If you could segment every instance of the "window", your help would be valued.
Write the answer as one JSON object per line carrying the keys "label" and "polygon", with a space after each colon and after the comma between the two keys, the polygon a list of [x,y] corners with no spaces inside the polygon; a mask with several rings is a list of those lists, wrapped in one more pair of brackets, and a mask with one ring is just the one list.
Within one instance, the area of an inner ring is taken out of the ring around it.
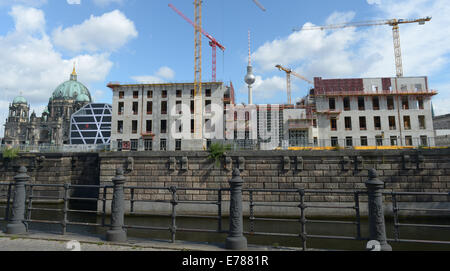
{"label": "window", "polygon": [[119,115],[123,115],[124,113],[124,104],[123,102],[119,102],[118,105],[118,113]]}
{"label": "window", "polygon": [[176,90],[176,96],[177,98],[181,98],[182,96],[182,91],[180,90]]}
{"label": "window", "polygon": [[161,114],[167,114],[167,101],[162,101],[161,104]]}
{"label": "window", "polygon": [[359,117],[360,129],[361,130],[367,130],[366,121],[366,117]]}
{"label": "window", "polygon": [[390,138],[390,142],[391,146],[396,146],[398,145],[398,141],[396,136],[391,136]]}
{"label": "window", "polygon": [[191,114],[194,114],[195,109],[194,105],[194,101],[191,101],[190,104],[190,108]]}
{"label": "window", "polygon": [[176,120],[176,125],[175,129],[176,127],[176,132],[179,133],[183,132],[182,131],[182,121],[180,120]]}
{"label": "window", "polygon": [[134,91],[133,94],[133,98],[135,99],[139,98],[139,92],[138,91]]}
{"label": "window", "polygon": [[122,151],[123,144],[121,139],[118,139],[117,142],[117,149],[118,151]]}
{"label": "window", "polygon": [[162,98],[167,98],[167,90],[163,90],[162,93]]}
{"label": "window", "polygon": [[383,137],[381,136],[376,136],[375,138],[376,142],[376,146],[383,146]]}
{"label": "window", "polygon": [[338,137],[331,137],[331,146],[333,147],[337,147],[339,145],[338,141]]}
{"label": "window", "polygon": [[377,97],[373,97],[372,102],[373,106],[373,110],[378,110],[380,109],[379,102],[379,98]]}
{"label": "window", "polygon": [[404,119],[404,129],[406,130],[410,130],[411,128],[410,116],[404,116],[403,121]]}
{"label": "window", "polygon": [[388,110],[393,110],[395,109],[394,102],[394,98],[392,97],[387,97],[387,104]]}
{"label": "window", "polygon": [[205,100],[205,112],[207,113],[211,113],[211,100]]}
{"label": "window", "polygon": [[144,145],[145,151],[152,151],[153,140],[151,139],[145,139],[144,141]]}
{"label": "window", "polygon": [[153,98],[153,91],[147,91],[147,98]]}
{"label": "window", "polygon": [[389,129],[392,130],[396,130],[396,121],[395,116],[390,116],[388,117],[389,121]]}
{"label": "window", "polygon": [[124,91],[120,91],[119,94],[119,99],[123,99],[124,97]]}
{"label": "window", "polygon": [[424,136],[420,136],[420,145],[423,146],[428,146],[428,139],[426,135],[422,135]]}
{"label": "window", "polygon": [[138,115],[138,106],[139,108],[138,102],[133,102],[132,107],[133,115]]}
{"label": "window", "polygon": [[209,119],[205,119],[205,131],[206,133],[210,133],[212,129],[211,126],[211,120]]}
{"label": "window", "polygon": [[[317,119],[313,119],[313,128],[317,128]],[[268,130],[270,133],[270,123],[268,120]]]}
{"label": "window", "polygon": [[418,109],[419,109],[423,110],[424,108],[424,102],[422,97],[418,97],[417,99],[418,107],[417,105]]}
{"label": "window", "polygon": [[412,136],[405,136],[405,142],[406,146],[412,146],[413,145],[412,142]]}
{"label": "window", "polygon": [[132,123],[132,132],[133,134],[137,134],[138,125],[138,121],[137,120],[133,120]]}
{"label": "window", "polygon": [[344,109],[345,111],[349,111],[351,110],[350,99],[349,97],[344,97],[343,102]]}
{"label": "window", "polygon": [[374,119],[374,126],[375,130],[381,130],[381,118],[379,116],[375,116]]}
{"label": "window", "polygon": [[352,124],[351,117],[345,117],[345,128],[347,131],[351,131],[352,129]]}
{"label": "window", "polygon": [[353,145],[353,138],[351,137],[346,137],[346,146],[348,147],[352,147]]}
{"label": "window", "polygon": [[408,97],[403,97],[402,100],[402,109],[404,110],[408,110],[409,108],[409,102]]}
{"label": "window", "polygon": [[336,103],[335,98],[329,98],[329,109],[331,110],[335,110],[336,108]]}
{"label": "window", "polygon": [[318,139],[319,138],[315,137],[313,139],[314,146],[318,146]]}
{"label": "window", "polygon": [[426,129],[425,117],[424,115],[420,115],[419,117],[418,115],[419,125],[419,129],[424,129],[422,130]]}
{"label": "window", "polygon": [[153,103],[150,101],[148,102],[147,103],[147,114],[150,115],[152,114],[153,107]]}
{"label": "window", "polygon": [[415,91],[417,92],[418,91],[422,91],[422,84],[415,84]]}
{"label": "window", "polygon": [[177,151],[181,151],[181,143],[182,143],[181,139],[176,139],[175,142],[175,150]]}
{"label": "window", "polygon": [[210,149],[210,147],[212,143],[211,139],[207,139],[207,149]]}
{"label": "window", "polygon": [[330,121],[330,127],[332,131],[337,131],[337,119],[335,118],[331,118]]}
{"label": "window", "polygon": [[182,101],[176,101],[176,114],[182,114]]}
{"label": "window", "polygon": [[160,139],[160,150],[162,151],[166,151],[167,149],[167,140],[165,139]]}
{"label": "window", "polygon": [[124,133],[123,132],[123,121],[118,121],[117,132],[120,134]]}
{"label": "window", "polygon": [[194,123],[194,119],[191,119],[191,134],[194,134],[195,128]]}
{"label": "window", "polygon": [[151,133],[152,131],[152,120],[146,120],[146,131],[147,133]]}
{"label": "window", "polygon": [[194,89],[191,89],[191,99],[195,98],[194,97]]}
{"label": "window", "polygon": [[361,138],[361,146],[368,146],[368,143],[367,136],[361,136],[360,140]]}
{"label": "window", "polygon": [[167,120],[161,120],[161,133],[165,134],[166,132],[167,134]]}
{"label": "window", "polygon": [[403,84],[401,86],[401,90],[403,91],[407,91],[407,85]]}
{"label": "window", "polygon": [[365,101],[364,97],[358,97],[358,109],[361,111],[365,110]]}
{"label": "window", "polygon": [[206,97],[211,97],[211,89],[206,89],[205,93]]}
{"label": "window", "polygon": [[136,139],[131,139],[131,151],[137,151],[138,149],[138,140]]}

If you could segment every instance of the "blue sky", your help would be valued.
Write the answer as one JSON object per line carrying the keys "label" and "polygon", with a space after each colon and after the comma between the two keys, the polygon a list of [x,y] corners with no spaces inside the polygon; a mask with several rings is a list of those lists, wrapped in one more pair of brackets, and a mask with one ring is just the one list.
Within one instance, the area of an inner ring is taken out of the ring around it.
{"label": "blue sky", "polygon": [[[247,94],[243,80],[246,70],[248,49],[247,34],[250,29],[252,38],[252,60],[257,80],[255,84],[254,99],[255,103],[284,103],[286,99],[285,75],[273,66],[279,64],[289,67],[308,78],[320,77],[327,78],[382,77],[395,76],[395,69],[391,28],[387,26],[349,28],[332,31],[311,31],[293,32],[292,29],[306,24],[321,25],[344,22],[399,18],[415,18],[433,16],[432,21],[423,26],[415,25],[402,25],[400,32],[405,76],[429,76],[430,86],[441,93],[433,99],[436,114],[450,113],[448,105],[450,101],[450,81],[448,77],[450,49],[450,8],[447,0],[362,0],[338,1],[258,0],[267,10],[262,12],[251,0],[203,0],[203,28],[226,47],[224,54],[218,49],[217,62],[217,78],[227,83],[232,81],[237,93],[237,102],[247,102]],[[80,81],[88,87],[97,102],[111,102],[111,92],[106,86],[109,81],[127,82],[150,81],[194,81],[194,28],[167,6],[170,2],[190,18],[194,17],[193,0],[0,0],[0,125],[6,119],[9,103],[21,92],[39,114],[46,105],[51,94],[58,85],[68,79],[75,60]],[[211,49],[205,37],[203,41],[203,77],[206,82],[211,79]],[[304,96],[309,88],[308,83],[293,78],[293,99]]]}

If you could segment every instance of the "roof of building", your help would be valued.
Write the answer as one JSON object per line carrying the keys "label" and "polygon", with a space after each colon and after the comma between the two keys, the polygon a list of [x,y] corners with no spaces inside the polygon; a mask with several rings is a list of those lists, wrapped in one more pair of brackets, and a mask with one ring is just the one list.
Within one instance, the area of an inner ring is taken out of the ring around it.
{"label": "roof of building", "polygon": [[14,104],[27,104],[27,100],[22,96],[16,96],[18,97],[14,98],[13,103]]}
{"label": "roof of building", "polygon": [[77,100],[80,95],[82,100],[86,102],[91,102],[92,100],[91,95],[87,87],[81,83],[77,81],[76,71],[74,70],[71,75],[70,80],[67,81],[58,86],[53,93],[50,100],[58,99],[69,100]]}

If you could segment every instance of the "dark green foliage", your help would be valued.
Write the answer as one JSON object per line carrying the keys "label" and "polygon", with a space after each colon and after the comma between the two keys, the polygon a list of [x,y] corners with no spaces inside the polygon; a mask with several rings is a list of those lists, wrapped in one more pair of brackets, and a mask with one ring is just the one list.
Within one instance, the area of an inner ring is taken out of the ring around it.
{"label": "dark green foliage", "polygon": [[217,166],[220,166],[220,162],[221,158],[223,158],[226,151],[231,150],[231,146],[229,145],[225,145],[218,143],[215,143],[211,144],[209,149],[210,155],[209,154],[208,158],[214,160]]}

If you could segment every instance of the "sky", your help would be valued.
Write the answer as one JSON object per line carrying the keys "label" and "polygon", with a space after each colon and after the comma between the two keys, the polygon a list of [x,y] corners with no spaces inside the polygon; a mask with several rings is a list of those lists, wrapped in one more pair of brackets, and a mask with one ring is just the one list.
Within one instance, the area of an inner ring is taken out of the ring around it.
{"label": "sky", "polygon": [[[387,25],[319,31],[292,31],[298,27],[373,20],[421,18],[431,16],[432,20],[424,25],[406,24],[400,26],[400,33],[404,76],[428,76],[430,87],[440,93],[432,99],[436,115],[450,113],[450,80],[448,71],[450,67],[450,7],[447,0],[352,0],[340,1],[326,0],[310,1],[288,0],[279,1],[259,0],[266,10],[262,10],[251,0],[202,0],[202,27],[225,47],[225,51],[217,50],[217,79],[228,84],[232,82],[236,91],[236,102],[245,104],[248,100],[244,78],[248,61],[248,31],[251,32],[251,58],[256,79],[253,101],[258,104],[281,104],[286,102],[286,75],[274,67],[280,64],[293,70],[311,80],[315,77],[330,78],[395,77],[395,62],[391,27]],[[192,20],[194,16],[194,0],[0,0],[0,136],[2,136],[9,105],[16,96],[21,95],[27,99],[34,111],[40,115],[56,87],[68,79],[75,62],[79,81],[87,86],[96,102],[112,103],[112,92],[106,85],[110,82],[132,83],[147,82],[194,82],[194,28],[168,6],[169,2]],[[211,81],[211,48],[206,37],[202,41],[202,81]],[[306,95],[311,85],[293,76],[292,83],[292,95],[293,101]]]}

